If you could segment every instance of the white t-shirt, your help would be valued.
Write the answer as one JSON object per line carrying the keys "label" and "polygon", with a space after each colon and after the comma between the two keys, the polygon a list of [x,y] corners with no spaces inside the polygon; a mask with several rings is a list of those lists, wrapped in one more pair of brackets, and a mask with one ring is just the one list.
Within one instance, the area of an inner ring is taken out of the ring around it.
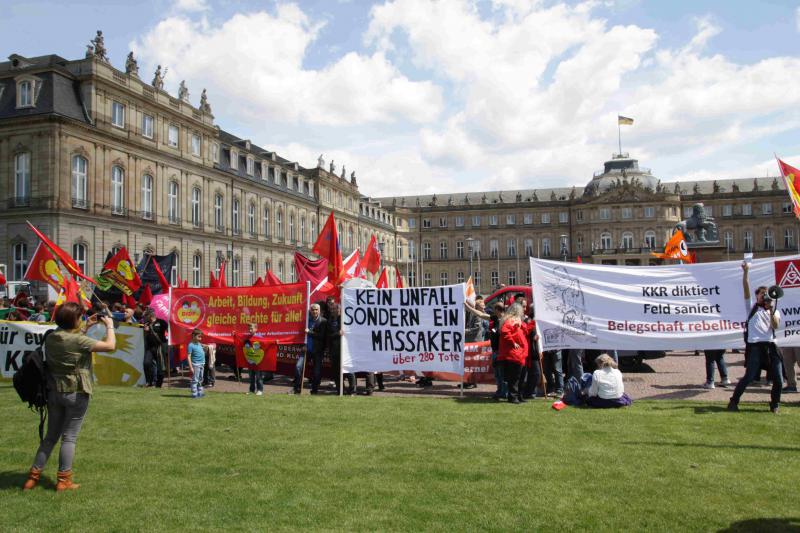
{"label": "white t-shirt", "polygon": [[[758,306],[754,315],[750,319],[748,323],[748,337],[747,341],[752,343],[759,342],[769,342],[773,341],[773,334],[770,317],[773,312]],[[745,300],[747,317],[749,316],[752,309],[751,297]],[[774,313],[780,321],[780,312],[776,309]]]}
{"label": "white t-shirt", "polygon": [[596,396],[605,399],[618,399],[624,394],[624,388],[622,374],[618,369],[608,367],[594,371],[592,382],[589,392],[589,396]]}

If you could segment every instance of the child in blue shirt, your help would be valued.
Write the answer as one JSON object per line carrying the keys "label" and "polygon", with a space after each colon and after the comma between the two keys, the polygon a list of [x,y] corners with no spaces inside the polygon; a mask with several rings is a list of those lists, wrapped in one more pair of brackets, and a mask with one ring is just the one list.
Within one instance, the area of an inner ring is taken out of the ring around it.
{"label": "child in blue shirt", "polygon": [[192,339],[188,346],[188,356],[189,368],[192,373],[191,386],[191,390],[192,398],[199,398],[204,396],[202,384],[203,382],[203,374],[205,362],[205,353],[200,342],[202,336],[202,332],[198,327],[192,331]]}

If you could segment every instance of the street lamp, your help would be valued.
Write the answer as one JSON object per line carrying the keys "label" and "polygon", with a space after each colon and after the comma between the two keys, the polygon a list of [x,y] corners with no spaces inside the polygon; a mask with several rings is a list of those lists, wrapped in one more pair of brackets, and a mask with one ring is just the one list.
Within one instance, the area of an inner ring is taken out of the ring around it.
{"label": "street lamp", "polygon": [[561,254],[564,262],[566,262],[569,254],[569,252],[567,244],[567,240],[568,236],[566,234],[562,234],[561,236],[560,234],[561,246]]}

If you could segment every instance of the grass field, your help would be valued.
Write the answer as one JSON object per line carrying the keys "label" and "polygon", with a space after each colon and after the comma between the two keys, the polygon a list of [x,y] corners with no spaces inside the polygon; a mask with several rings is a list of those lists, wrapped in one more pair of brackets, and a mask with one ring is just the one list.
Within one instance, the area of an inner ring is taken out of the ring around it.
{"label": "grass field", "polygon": [[250,396],[210,392],[203,400],[190,400],[186,390],[136,390],[107,387],[97,390],[78,443],[75,472],[82,487],[75,493],[57,494],[52,490],[57,464],[57,447],[46,470],[47,480],[30,494],[19,490],[38,443],[35,415],[25,409],[8,383],[0,384],[0,531],[260,530],[469,531],[479,530],[736,531],[796,531],[800,523],[796,492],[800,482],[800,408],[787,404],[778,416],[770,415],[765,404],[743,404],[740,414],[724,412],[724,405],[683,401],[638,402],[628,410],[595,411],[570,408],[558,413],[541,399],[521,406],[439,398]]}

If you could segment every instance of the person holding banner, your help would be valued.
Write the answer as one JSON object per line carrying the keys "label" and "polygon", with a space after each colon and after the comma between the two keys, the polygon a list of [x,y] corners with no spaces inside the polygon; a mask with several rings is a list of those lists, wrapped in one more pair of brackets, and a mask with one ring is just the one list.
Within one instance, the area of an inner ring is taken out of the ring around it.
{"label": "person holding banner", "polygon": [[488,332],[492,354],[491,360],[494,371],[494,375],[496,383],[496,391],[492,397],[496,402],[507,397],[507,390],[503,373],[503,364],[498,360],[499,352],[500,332],[502,324],[502,317],[505,311],[505,305],[499,301],[494,304],[490,319]]}
{"label": "person holding banner", "polygon": [[[248,394],[254,394],[257,396],[263,396],[263,373],[257,369],[255,364],[248,362],[249,386]],[[248,332],[242,335],[235,333],[237,348],[240,344],[242,351],[253,348],[253,339],[256,335],[257,331],[257,325],[251,322],[248,326]]]}
{"label": "person holding banner", "polygon": [[308,324],[305,330],[306,336],[306,354],[299,357],[295,370],[294,393],[298,395],[301,391],[306,356],[309,356],[313,362],[313,373],[311,394],[317,394],[321,378],[322,364],[322,360],[325,349],[326,338],[327,334],[327,321],[321,315],[321,309],[319,304],[315,303],[309,307],[309,311]]}
{"label": "person holding banner", "polygon": [[746,347],[746,371],[744,377],[739,381],[729,402],[727,407],[729,411],[738,411],[738,404],[742,395],[749,384],[756,379],[761,367],[762,361],[768,360],[771,368],[773,379],[771,394],[770,409],[771,413],[778,413],[782,390],[783,360],[774,341],[776,329],[780,323],[780,312],[773,308],[772,299],[767,292],[767,287],[761,286],[756,289],[756,305],[751,304],[749,277],[749,265],[746,261],[742,263],[744,297],[748,314],[744,332]]}
{"label": "person holding banner", "polygon": [[331,301],[328,305],[328,322],[326,343],[328,352],[330,359],[337,391],[340,387],[341,372],[341,340],[342,334],[340,310],[339,304]]}
{"label": "person holding banner", "polygon": [[528,336],[531,330],[531,324],[524,321],[524,307],[518,303],[513,303],[504,314],[500,334],[498,361],[502,363],[504,376],[508,389],[508,402],[518,404],[526,401],[519,392],[518,385],[521,369],[526,362],[528,355]]}
{"label": "person holding banner", "polygon": [[47,363],[48,389],[48,423],[47,434],[38,449],[23,490],[34,489],[57,441],[61,440],[56,491],[74,490],[80,486],[72,482],[72,466],[77,440],[93,391],[92,352],[113,352],[116,347],[114,325],[110,317],[93,315],[86,323],[87,328],[99,321],[106,327],[106,335],[101,342],[86,335],[81,329],[81,321],[84,310],[80,303],[66,302],[60,306],[55,315],[55,321],[58,327],[45,337],[44,352]]}

